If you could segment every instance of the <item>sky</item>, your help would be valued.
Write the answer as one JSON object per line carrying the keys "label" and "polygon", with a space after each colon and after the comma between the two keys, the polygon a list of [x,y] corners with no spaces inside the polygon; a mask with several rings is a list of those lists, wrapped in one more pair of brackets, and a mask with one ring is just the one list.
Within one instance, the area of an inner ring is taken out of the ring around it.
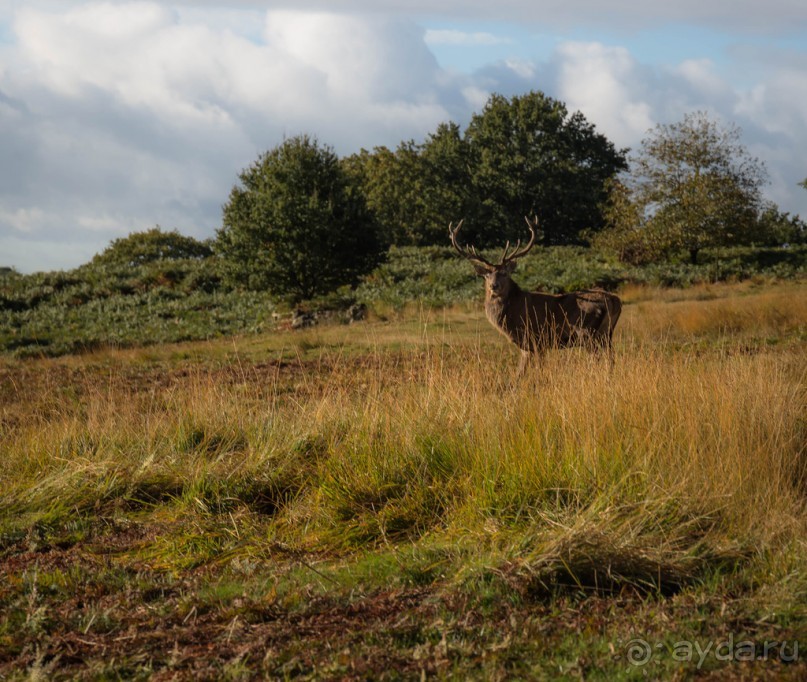
{"label": "sky", "polygon": [[200,238],[213,237],[221,222],[221,210],[241,170],[288,137],[307,132],[342,155],[383,145],[393,148],[403,140],[423,141],[441,122],[454,121],[464,127],[493,92],[513,97],[537,89],[577,110],[618,146],[635,150],[653,126],[680,121],[686,113],[702,109],[718,122],[740,126],[745,147],[765,164],[770,179],[764,194],[782,210],[807,218],[807,191],[797,185],[807,174],[807,1],[795,0],[678,0],[674,3],[625,0],[357,0],[110,2],[0,0],[0,264],[25,272],[73,268],[89,260],[112,240],[156,225]]}

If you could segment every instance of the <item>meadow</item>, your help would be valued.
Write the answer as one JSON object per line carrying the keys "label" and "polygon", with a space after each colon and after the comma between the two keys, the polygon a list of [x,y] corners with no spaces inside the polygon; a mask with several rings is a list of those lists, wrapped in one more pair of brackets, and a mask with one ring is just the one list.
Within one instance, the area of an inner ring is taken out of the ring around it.
{"label": "meadow", "polygon": [[[290,303],[268,291],[245,291],[228,286],[220,274],[220,260],[214,256],[203,258],[162,258],[133,261],[120,252],[125,244],[112,244],[103,254],[74,270],[32,274],[0,273],[0,351],[22,357],[56,356],[108,347],[121,348],[219,338],[274,330],[290,311]],[[681,262],[668,262],[635,267],[620,263],[612,256],[584,247],[554,247],[537,249],[519,265],[518,280],[526,287],[558,292],[593,286],[610,288],[631,285],[676,288],[727,281],[779,280],[803,277],[807,271],[807,245],[801,244],[787,248],[737,247],[706,250],[697,265]],[[363,303],[381,316],[389,316],[416,303],[427,308],[441,308],[478,302],[480,285],[471,268],[449,247],[392,248],[384,261],[354,288],[346,287],[303,305],[311,310],[326,309],[339,313],[354,303]],[[487,254],[498,260],[499,252]]]}
{"label": "meadow", "polygon": [[807,421],[804,414],[807,361],[807,282],[758,280],[675,289],[626,284],[620,292],[626,305],[616,334],[617,367],[579,351],[554,352],[516,382],[517,352],[487,324],[477,299],[440,308],[422,305],[388,306],[361,323],[38,358],[0,357],[0,679],[692,679],[805,679],[807,639]]}

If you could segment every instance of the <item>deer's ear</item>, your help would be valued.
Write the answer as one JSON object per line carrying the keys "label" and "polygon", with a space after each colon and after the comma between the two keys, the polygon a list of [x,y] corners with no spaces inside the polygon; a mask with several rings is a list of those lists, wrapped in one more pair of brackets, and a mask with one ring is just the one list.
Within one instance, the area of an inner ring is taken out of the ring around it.
{"label": "deer's ear", "polygon": [[490,268],[486,265],[482,263],[478,262],[474,262],[473,264],[476,275],[481,276],[485,276],[490,272]]}
{"label": "deer's ear", "polygon": [[517,266],[517,262],[514,260],[507,262],[504,267],[505,273],[506,271],[509,275],[510,274],[515,271]]}

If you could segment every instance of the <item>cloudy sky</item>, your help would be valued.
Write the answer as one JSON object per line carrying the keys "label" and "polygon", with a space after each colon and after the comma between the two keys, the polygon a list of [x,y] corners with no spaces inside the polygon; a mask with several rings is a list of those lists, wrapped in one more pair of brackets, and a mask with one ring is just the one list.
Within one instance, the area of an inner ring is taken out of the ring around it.
{"label": "cloudy sky", "polygon": [[771,179],[766,195],[784,210],[807,217],[807,192],[796,184],[807,176],[807,1],[795,0],[678,0],[664,3],[639,0],[309,0],[256,2],[87,2],[64,0],[0,0],[0,263],[24,272],[68,268],[86,262],[112,239],[157,225],[202,238],[211,236],[220,223],[221,208],[240,170],[286,137],[305,131],[344,154],[410,139],[419,141],[449,119],[464,126],[492,92],[513,95],[539,89],[579,110],[619,146],[637,147],[648,128],[675,121],[691,110],[707,110],[718,120],[739,124],[748,150],[765,162]]}

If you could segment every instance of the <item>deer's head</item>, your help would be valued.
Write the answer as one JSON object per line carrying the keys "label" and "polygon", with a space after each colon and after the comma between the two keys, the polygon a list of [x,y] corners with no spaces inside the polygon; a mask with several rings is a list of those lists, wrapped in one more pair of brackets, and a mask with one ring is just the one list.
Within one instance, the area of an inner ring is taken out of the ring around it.
{"label": "deer's head", "polygon": [[452,245],[461,255],[471,261],[474,266],[476,274],[483,277],[485,282],[486,295],[487,299],[506,298],[510,290],[512,283],[511,276],[516,267],[516,261],[525,255],[533,246],[536,236],[537,218],[532,221],[525,217],[530,231],[530,240],[522,249],[520,239],[511,252],[509,240],[507,243],[499,263],[492,263],[478,254],[473,246],[462,247],[457,242],[457,235],[462,225],[462,220],[453,228],[453,223],[449,223],[449,232]]}

